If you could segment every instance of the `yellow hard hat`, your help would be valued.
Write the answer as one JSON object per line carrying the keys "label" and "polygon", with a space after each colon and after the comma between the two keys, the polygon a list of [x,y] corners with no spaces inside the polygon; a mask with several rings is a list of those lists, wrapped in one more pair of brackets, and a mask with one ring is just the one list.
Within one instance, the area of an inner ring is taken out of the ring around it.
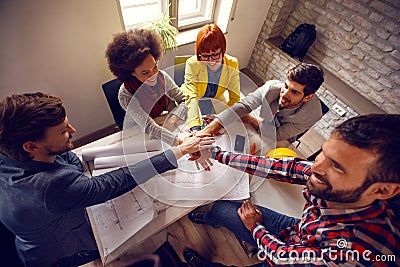
{"label": "yellow hard hat", "polygon": [[268,151],[265,155],[267,157],[273,158],[277,158],[292,157],[298,157],[298,155],[292,150],[288,148],[284,147],[280,147],[278,148],[272,149]]}

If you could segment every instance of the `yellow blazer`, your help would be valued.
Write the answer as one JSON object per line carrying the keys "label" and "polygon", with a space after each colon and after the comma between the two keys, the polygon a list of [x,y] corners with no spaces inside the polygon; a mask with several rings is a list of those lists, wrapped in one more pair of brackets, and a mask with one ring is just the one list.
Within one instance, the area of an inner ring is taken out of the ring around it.
{"label": "yellow blazer", "polygon": [[[205,94],[208,83],[208,78],[207,67],[205,62],[198,61],[195,55],[186,60],[184,83],[181,88],[186,97],[186,104],[188,111],[188,124],[189,128],[196,126],[201,126],[201,124],[198,103],[198,99],[202,98]],[[240,100],[240,84],[238,64],[237,58],[225,54],[224,57],[223,65],[217,91],[215,98],[225,103],[229,106],[231,106]],[[224,92],[229,89],[229,100],[225,99]]]}

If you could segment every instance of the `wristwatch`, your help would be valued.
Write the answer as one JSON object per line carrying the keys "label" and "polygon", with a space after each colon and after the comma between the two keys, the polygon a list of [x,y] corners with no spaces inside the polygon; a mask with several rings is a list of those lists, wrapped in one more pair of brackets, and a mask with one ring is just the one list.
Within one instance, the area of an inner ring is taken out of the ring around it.
{"label": "wristwatch", "polygon": [[220,153],[221,149],[219,146],[213,146],[211,149],[212,158],[215,159],[216,159],[216,156]]}

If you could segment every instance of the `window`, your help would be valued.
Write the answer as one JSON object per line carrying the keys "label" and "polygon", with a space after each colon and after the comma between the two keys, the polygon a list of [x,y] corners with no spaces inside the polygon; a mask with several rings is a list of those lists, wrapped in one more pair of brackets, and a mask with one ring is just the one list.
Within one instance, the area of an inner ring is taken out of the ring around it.
{"label": "window", "polygon": [[228,22],[233,19],[237,0],[117,0],[119,1],[122,18],[126,30],[142,26],[144,23],[152,21],[165,12],[172,18],[172,23],[180,32],[177,37],[178,45],[184,44],[189,42],[193,42],[196,38],[198,29],[202,26],[209,23],[217,23],[223,32],[226,32]]}
{"label": "window", "polygon": [[126,30],[137,27],[145,22],[151,21],[153,20],[166,9],[167,4],[167,0],[119,0],[124,24]]}
{"label": "window", "polygon": [[[189,28],[198,27],[214,21],[215,0],[179,0],[177,1],[172,1],[173,3],[171,6],[171,17],[178,18],[175,20],[173,20],[174,25],[179,31],[184,30]],[[177,6],[174,5],[176,2]]]}
{"label": "window", "polygon": [[201,26],[214,21],[215,4],[216,0],[119,0],[124,23],[126,29],[132,28],[153,20],[162,13],[166,11],[173,19],[172,21],[175,27],[180,31],[187,29]]}

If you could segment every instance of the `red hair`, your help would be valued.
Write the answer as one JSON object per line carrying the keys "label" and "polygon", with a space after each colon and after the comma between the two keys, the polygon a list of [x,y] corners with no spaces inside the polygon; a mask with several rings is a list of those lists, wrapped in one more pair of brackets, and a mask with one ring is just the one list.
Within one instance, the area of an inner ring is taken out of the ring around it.
{"label": "red hair", "polygon": [[226,49],[226,40],[224,35],[220,28],[215,24],[208,24],[203,26],[198,33],[195,47],[195,51],[198,61],[200,61],[200,57],[199,54],[204,52],[208,52],[217,50],[221,47],[222,56],[224,56]]}

